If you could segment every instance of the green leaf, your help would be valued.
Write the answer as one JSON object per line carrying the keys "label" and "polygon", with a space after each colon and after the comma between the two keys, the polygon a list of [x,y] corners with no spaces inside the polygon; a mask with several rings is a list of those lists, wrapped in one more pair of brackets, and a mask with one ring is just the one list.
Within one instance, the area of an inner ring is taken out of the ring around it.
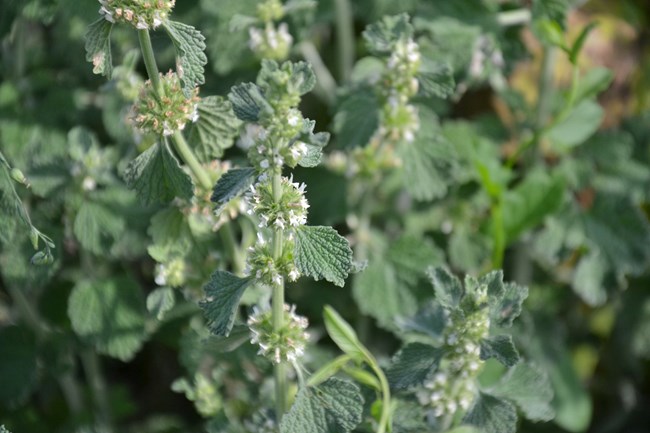
{"label": "green leaf", "polygon": [[535,20],[544,18],[552,20],[559,24],[562,30],[565,26],[566,16],[569,8],[570,2],[566,0],[533,0],[532,11],[533,17]]}
{"label": "green leaf", "polygon": [[228,95],[230,101],[235,115],[241,120],[247,122],[258,122],[262,114],[267,113],[272,113],[273,109],[266,100],[262,91],[255,83],[243,83],[233,87]]}
{"label": "green leaf", "polygon": [[357,360],[365,358],[364,349],[352,327],[330,306],[325,306],[324,311],[324,320],[327,331],[330,337],[344,353]]}
{"label": "green leaf", "polygon": [[608,88],[613,79],[613,74],[611,70],[603,67],[595,67],[589,69],[580,79],[576,93],[576,102],[596,97],[597,96]]}
{"label": "green leaf", "polygon": [[102,18],[101,18],[89,26],[85,36],[86,40],[85,42],[86,60],[93,63],[93,73],[104,75],[110,79],[112,72],[112,59],[110,43],[110,35],[112,30],[113,24]]}
{"label": "green leaf", "polygon": [[580,53],[588,35],[597,25],[597,23],[593,22],[585,26],[582,30],[570,49],[569,54],[569,59],[572,64],[577,65],[578,57]]}
{"label": "green leaf", "polygon": [[288,413],[284,416],[280,425],[280,433],[347,433],[353,430],[362,420],[363,406],[363,398],[357,385],[350,382],[335,378],[331,378],[316,387],[305,387],[300,390],[293,405]]}
{"label": "green leaf", "polygon": [[424,279],[426,270],[431,266],[436,266],[444,263],[444,252],[438,248],[435,244],[425,237],[410,234],[406,234],[392,242],[387,252],[386,257],[395,267],[398,279],[412,287],[416,286],[420,279]]}
{"label": "green leaf", "polygon": [[423,106],[419,106],[419,110],[421,128],[418,132],[414,142],[399,144],[398,152],[403,164],[403,170],[404,184],[413,197],[417,200],[430,200],[444,196],[447,191],[449,185],[453,180],[453,174],[456,164],[456,153],[451,143],[442,136],[434,113]]}
{"label": "green leaf", "polygon": [[84,280],[78,283],[73,289],[68,301],[68,314],[72,327],[76,334],[94,344],[99,352],[126,362],[132,359],[142,346],[148,335],[145,328],[144,303],[139,286],[131,278],[121,277],[107,280],[97,281]]}
{"label": "green leaf", "polygon": [[173,308],[175,304],[174,290],[169,287],[159,287],[147,295],[146,304],[147,310],[155,316],[158,320],[162,320],[167,312]]}
{"label": "green leaf", "polygon": [[489,337],[481,340],[480,345],[480,357],[482,360],[486,360],[490,358],[495,358],[505,366],[510,367],[516,364],[519,360],[519,354],[513,343],[511,335],[497,335],[499,336]]}
{"label": "green leaf", "polygon": [[526,418],[532,421],[549,421],[554,418],[555,412],[551,404],[553,397],[553,392],[548,377],[545,372],[536,366],[522,362],[517,364],[506,373],[497,384],[489,389],[489,394],[513,401],[520,409],[524,414]]}
{"label": "green leaf", "polygon": [[565,194],[565,181],[557,175],[552,177],[542,171],[533,171],[515,188],[506,192],[503,205],[503,223],[508,243],[515,241],[521,234],[539,225],[546,216],[557,211],[564,202]]}
{"label": "green leaf", "polygon": [[443,308],[435,302],[430,302],[417,312],[417,314],[409,318],[397,318],[397,326],[402,332],[408,334],[413,333],[426,336],[436,342],[440,342],[445,328],[447,325],[447,316]]}
{"label": "green leaf", "polygon": [[152,244],[148,246],[148,251],[152,258],[159,262],[165,262],[174,257],[183,256],[189,252],[193,243],[191,230],[189,226],[187,218],[179,208],[175,207],[170,207],[162,210],[152,217],[148,232],[152,239]]}
{"label": "green leaf", "polygon": [[599,306],[604,304],[607,300],[607,291],[604,282],[607,275],[610,269],[609,264],[603,255],[596,249],[585,256],[581,258],[574,272],[572,280],[572,287],[585,303],[591,306]]}
{"label": "green leaf", "polygon": [[439,304],[448,309],[457,309],[464,294],[464,290],[460,280],[446,269],[441,267],[437,267],[428,269],[427,273],[434,289],[436,300]]}
{"label": "green leaf", "polygon": [[352,251],[347,240],[338,234],[332,227],[322,226],[302,226],[295,231],[295,246],[294,255],[296,266],[301,273],[311,277],[318,281],[323,278],[341,287],[343,286],[352,266]]}
{"label": "green leaf", "polygon": [[586,141],[591,136],[597,131],[604,116],[604,112],[602,108],[599,104],[592,100],[584,100],[574,107],[567,117],[551,127],[546,133],[546,137],[552,142],[554,149],[561,152],[566,152]]}
{"label": "green leaf", "polygon": [[481,432],[488,433],[516,433],[517,414],[514,406],[509,402],[479,391],[479,394],[470,410],[464,417],[463,422],[477,427]]}
{"label": "green leaf", "polygon": [[363,147],[368,143],[379,127],[379,102],[375,93],[371,88],[362,88],[351,93],[342,100],[334,117],[334,129],[337,135],[339,146],[345,148]]}
{"label": "green leaf", "polygon": [[162,144],[156,143],[140,155],[134,160],[130,162],[125,171],[124,178],[129,188],[136,190],[139,199],[146,205],[154,203],[167,203],[177,197],[189,200],[193,195],[193,185],[191,177],[182,169],[177,159],[171,152],[166,141]]}
{"label": "green leaf", "polygon": [[101,254],[107,252],[112,242],[116,241],[126,227],[126,223],[122,216],[108,207],[98,203],[88,201],[83,203],[78,211],[74,221],[73,229],[75,236],[81,245],[87,250],[95,254]]}
{"label": "green leaf", "polygon": [[437,368],[440,361],[444,354],[444,350],[427,344],[419,343],[409,343],[400,350],[394,357],[386,373],[389,382],[392,389],[400,390],[409,388],[423,384],[427,379]]}
{"label": "green leaf", "polygon": [[500,327],[510,327],[515,319],[521,314],[523,301],[528,297],[528,288],[511,282],[503,284],[504,289],[503,293],[498,299],[490,300],[489,313],[491,323]]}
{"label": "green leaf", "polygon": [[322,156],[322,150],[328,143],[331,135],[327,132],[312,133],[316,122],[309,119],[305,119],[301,133],[296,139],[305,143],[307,147],[307,154],[302,157],[298,164],[303,167],[310,168],[318,166],[320,164]]}
{"label": "green leaf", "polygon": [[35,386],[38,372],[36,339],[27,329],[17,326],[7,326],[0,328],[0,345],[1,349],[0,362],[0,404],[11,407],[19,404],[27,398]]}
{"label": "green leaf", "polygon": [[224,150],[232,146],[239,132],[241,122],[235,115],[232,109],[232,104],[227,100],[219,96],[209,96],[201,99],[198,105],[199,118],[192,126],[189,136],[189,143],[194,149],[198,159],[202,162],[209,162],[216,158],[223,156]]}
{"label": "green leaf", "polygon": [[182,84],[184,93],[186,97],[190,97],[195,87],[204,83],[204,67],[207,62],[207,57],[204,52],[206,47],[205,43],[205,39],[201,33],[193,27],[183,23],[167,20],[163,25],[169,36],[176,50],[177,62],[177,72]]}
{"label": "green leaf", "polygon": [[256,169],[249,167],[231,169],[222,175],[218,180],[213,190],[211,201],[217,203],[216,210],[218,212],[232,199],[240,195],[250,187],[255,182]]}
{"label": "green leaf", "polygon": [[206,299],[202,300],[199,305],[204,311],[208,326],[214,335],[223,337],[228,336],[233,326],[240,300],[245,290],[254,280],[251,278],[240,278],[231,273],[224,271],[215,271],[204,288],[206,295]]}
{"label": "green leaf", "polygon": [[569,50],[566,43],[564,32],[560,24],[555,21],[547,19],[543,19],[536,22],[533,28],[534,28],[535,32],[544,44],[550,46],[554,46],[568,52]]}
{"label": "green leaf", "polygon": [[310,375],[309,379],[307,383],[308,386],[315,386],[320,384],[336,374],[349,362],[353,359],[353,358],[346,354],[347,355],[342,355],[329,362],[318,370]]}
{"label": "green leaf", "polygon": [[292,70],[289,82],[288,88],[293,91],[297,92],[298,94],[303,95],[311,91],[314,87],[316,83],[316,77],[310,64],[301,60],[300,62],[292,63]]}
{"label": "green leaf", "polygon": [[426,97],[436,97],[445,99],[453,94],[455,90],[455,82],[451,68],[447,63],[428,61],[423,61],[417,76],[419,83],[419,93]]}
{"label": "green leaf", "polygon": [[394,16],[384,16],[379,22],[369,25],[363,33],[363,37],[370,52],[376,55],[386,55],[390,54],[395,43],[401,39],[405,40],[413,36],[413,28],[409,21],[409,17],[406,13]]}

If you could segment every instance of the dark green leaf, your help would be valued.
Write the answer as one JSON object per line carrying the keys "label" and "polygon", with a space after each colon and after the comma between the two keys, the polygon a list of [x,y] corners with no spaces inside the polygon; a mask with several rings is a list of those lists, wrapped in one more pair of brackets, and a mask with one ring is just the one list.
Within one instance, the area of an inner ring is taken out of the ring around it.
{"label": "dark green leaf", "polygon": [[490,310],[489,312],[491,323],[500,327],[507,327],[511,326],[513,321],[519,316],[522,310],[522,303],[528,296],[528,288],[511,282],[503,284],[504,290],[502,296],[498,299],[490,300]]}
{"label": "dark green leaf", "polygon": [[516,433],[517,414],[514,406],[509,402],[493,396],[480,392],[473,406],[465,416],[462,422],[475,426],[485,433]]}
{"label": "dark green leaf", "polygon": [[215,271],[204,288],[206,294],[206,298],[200,302],[200,306],[204,311],[208,325],[212,333],[217,336],[228,336],[233,326],[240,300],[245,290],[254,280],[251,278],[241,278],[225,271]]}
{"label": "dark green leaf", "polygon": [[258,122],[262,113],[272,113],[273,109],[266,100],[260,88],[255,83],[242,83],[232,88],[228,96],[235,114],[240,120],[248,122]]}
{"label": "dark green leaf", "polygon": [[241,122],[234,114],[231,103],[227,100],[219,96],[209,96],[201,99],[198,105],[199,120],[191,126],[189,138],[189,142],[195,150],[198,159],[202,162],[209,162],[222,156],[224,150],[232,146],[239,132]]}
{"label": "dark green leaf", "polygon": [[112,59],[110,43],[110,36],[113,24],[102,18],[101,18],[89,26],[85,36],[86,40],[85,42],[86,60],[93,63],[93,73],[107,76],[110,80],[112,72]]}
{"label": "dark green leaf", "polygon": [[375,93],[372,89],[362,88],[352,93],[343,99],[337,110],[334,119],[334,129],[337,134],[339,147],[347,148],[362,147],[368,143],[379,127],[379,102]]}
{"label": "dark green leaf", "polygon": [[428,61],[423,61],[417,76],[419,82],[420,88],[419,92],[424,96],[429,97],[447,98],[453,94],[455,89],[455,82],[451,67],[445,63]]}
{"label": "dark green leaf", "polygon": [[193,185],[191,177],[182,169],[177,159],[170,151],[166,142],[155,144],[140,155],[127,166],[124,177],[129,188],[136,190],[139,199],[146,205],[154,203],[167,203],[177,197],[184,199],[190,199],[193,195]]}
{"label": "dark green leaf", "polygon": [[357,385],[350,382],[335,378],[331,378],[316,387],[305,387],[300,390],[290,411],[284,416],[280,425],[280,433],[347,433],[353,430],[362,420],[363,404],[363,398]]}
{"label": "dark green leaf", "polygon": [[589,34],[597,25],[594,21],[585,26],[582,30],[578,36],[570,49],[569,55],[569,59],[573,64],[577,66],[578,57],[587,38]]}
{"label": "dark green leaf", "polygon": [[26,329],[16,326],[7,326],[0,329],[0,346],[1,350],[0,361],[0,402],[4,406],[13,406],[22,402],[33,390],[37,377],[37,349],[35,337]]}
{"label": "dark green leaf", "polygon": [[204,52],[206,47],[205,43],[205,39],[201,33],[192,26],[182,23],[169,20],[162,24],[171,39],[176,50],[177,62],[177,72],[182,83],[184,95],[189,98],[196,87],[204,83],[204,67],[207,62],[207,58]]}
{"label": "dark green leaf", "polygon": [[218,213],[229,201],[238,196],[248,189],[255,182],[256,169],[249,167],[231,169],[219,178],[213,190],[211,201],[217,204],[216,209]]}
{"label": "dark green leaf", "polygon": [[486,360],[493,357],[506,366],[510,367],[516,364],[519,360],[519,354],[515,347],[511,335],[497,335],[499,336],[489,337],[481,340],[480,345],[480,357],[482,360]]}
{"label": "dark green leaf", "polygon": [[457,309],[464,294],[464,290],[460,280],[446,269],[441,267],[436,267],[434,268],[430,268],[427,273],[433,286],[437,302],[444,307],[448,309]]}
{"label": "dark green leaf", "polygon": [[339,235],[333,228],[325,226],[303,226],[295,231],[295,249],[294,254],[296,266],[301,273],[311,277],[318,281],[323,278],[341,287],[343,286],[352,266],[352,251],[347,240]]}
{"label": "dark green leaf", "polygon": [[106,252],[109,248],[111,243],[118,239],[125,228],[126,222],[120,214],[107,207],[102,204],[88,201],[82,204],[75,218],[73,229],[76,238],[83,247],[94,254],[101,254]]}
{"label": "dark green leaf", "polygon": [[427,344],[419,343],[409,343],[398,352],[393,359],[386,373],[387,377],[392,388],[397,390],[406,389],[420,385],[425,382],[430,375],[436,370],[440,361],[444,354],[444,350]]}

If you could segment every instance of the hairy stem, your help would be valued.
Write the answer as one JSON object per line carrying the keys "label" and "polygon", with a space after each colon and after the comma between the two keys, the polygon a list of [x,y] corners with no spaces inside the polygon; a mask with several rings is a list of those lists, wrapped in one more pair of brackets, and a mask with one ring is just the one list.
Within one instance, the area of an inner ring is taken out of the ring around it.
{"label": "hairy stem", "polygon": [[226,223],[219,228],[219,233],[232,261],[233,270],[236,275],[240,275],[243,273],[245,266],[245,256],[236,239],[235,234],[230,223]]}
{"label": "hairy stem", "polygon": [[355,57],[354,18],[349,0],[335,0],[336,23],[337,31],[337,49],[339,57],[339,74],[341,82],[347,82],[351,75]]}
{"label": "hairy stem", "polygon": [[300,43],[298,47],[302,55],[312,66],[315,74],[317,78],[316,83],[315,93],[329,105],[334,105],[335,99],[337,84],[329,69],[327,68],[314,44],[310,41],[307,40]]}
{"label": "hairy stem", "polygon": [[492,260],[492,269],[498,269],[502,268],[503,260],[506,247],[506,241],[503,218],[503,204],[502,195],[501,195],[493,200],[491,209],[492,219],[493,251]]}
{"label": "hairy stem", "polygon": [[138,30],[138,36],[147,73],[158,95],[162,94],[162,88],[159,76],[159,71],[157,66],[149,32],[149,31],[145,29],[143,30]]}
{"label": "hairy stem", "polygon": [[385,433],[390,430],[391,406],[391,396],[389,384],[387,378],[374,357],[369,351],[364,349],[363,353],[367,363],[369,365],[380,382],[382,397],[382,410],[378,427],[377,433]]}
{"label": "hairy stem", "polygon": [[186,141],[181,132],[177,130],[172,136],[172,140],[175,148],[197,179],[201,185],[201,187],[208,191],[212,189],[212,181],[207,173],[201,165]]}
{"label": "hairy stem", "polygon": [[[276,419],[279,426],[283,415],[286,411],[286,400],[287,388],[286,365],[281,362],[274,365],[275,395]],[[272,322],[274,331],[279,332],[284,326],[284,280],[279,283],[273,283],[272,304]],[[281,258],[282,254],[284,239],[284,234],[282,230],[278,228],[274,228],[272,241],[273,253],[273,258],[276,262]],[[274,200],[277,204],[281,198],[281,173],[273,174],[272,185],[272,189]]]}
{"label": "hairy stem", "polygon": [[99,415],[100,420],[106,431],[113,432],[112,423],[112,417],[110,403],[108,399],[108,392],[106,383],[102,371],[99,357],[93,349],[86,349],[81,355],[82,364],[88,381],[91,388],[95,405]]}

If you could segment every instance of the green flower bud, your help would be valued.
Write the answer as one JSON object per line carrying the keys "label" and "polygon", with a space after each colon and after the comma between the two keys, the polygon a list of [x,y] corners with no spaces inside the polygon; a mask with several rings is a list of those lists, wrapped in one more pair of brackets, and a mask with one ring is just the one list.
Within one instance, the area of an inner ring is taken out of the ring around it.
{"label": "green flower bud", "polygon": [[259,345],[260,348],[258,354],[266,357],[272,362],[276,364],[283,362],[293,362],[304,355],[305,348],[309,340],[309,334],[305,331],[308,326],[308,322],[305,317],[299,316],[295,313],[295,306],[291,306],[284,304],[284,326],[278,330],[274,330],[272,319],[272,313],[270,310],[262,311],[255,309],[253,315],[250,316],[247,323],[251,332],[251,343]]}
{"label": "green flower bud", "polygon": [[293,250],[294,252],[294,242],[288,238],[283,244],[282,254],[277,260],[273,258],[273,252],[271,246],[261,233],[258,233],[258,241],[254,246],[249,248],[249,253],[246,267],[244,271],[245,275],[254,275],[257,280],[267,285],[278,285],[283,284],[285,277],[294,282],[300,275],[294,263]]}
{"label": "green flower bud", "polygon": [[150,80],[146,81],[133,108],[133,119],[139,129],[161,135],[169,136],[175,132],[184,129],[188,121],[195,122],[198,118],[198,89],[194,89],[192,96],[188,99],[183,94],[179,77],[176,73],[169,71],[166,75],[160,74],[160,79],[162,87],[162,94],[158,95]]}
{"label": "green flower bud", "polygon": [[10,175],[13,180],[28,187],[30,186],[30,185],[27,179],[21,170],[17,168],[12,168],[10,172]]}
{"label": "green flower bud", "polygon": [[281,0],[267,0],[257,5],[257,15],[260,20],[264,22],[274,21],[280,19],[284,16],[284,12]]}
{"label": "green flower bud", "polygon": [[129,24],[138,29],[155,29],[168,19],[168,16],[175,4],[175,0],[98,0],[101,5],[99,12],[106,20],[112,23],[124,22]]}

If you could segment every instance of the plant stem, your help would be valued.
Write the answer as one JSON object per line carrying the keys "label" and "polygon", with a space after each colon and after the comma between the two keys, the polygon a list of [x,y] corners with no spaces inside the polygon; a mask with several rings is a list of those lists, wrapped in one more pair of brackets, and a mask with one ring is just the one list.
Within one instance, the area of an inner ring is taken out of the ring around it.
{"label": "plant stem", "polygon": [[235,236],[231,223],[227,222],[218,229],[219,233],[232,261],[233,270],[236,275],[241,275],[245,267],[245,257],[242,253],[242,251],[237,242]]}
{"label": "plant stem", "polygon": [[157,66],[153,49],[149,32],[149,31],[145,29],[143,30],[138,30],[138,35],[147,73],[159,97],[162,93],[162,88],[159,76],[159,71]]}
{"label": "plant stem", "polygon": [[519,9],[501,12],[497,14],[497,21],[499,25],[504,27],[520,25],[525,24],[531,21],[532,15],[531,11],[528,9],[522,8],[524,9]]}
{"label": "plant stem", "polygon": [[382,411],[378,427],[377,433],[386,433],[390,428],[391,404],[391,397],[389,384],[383,371],[382,371],[373,355],[368,351],[364,347],[363,354],[367,363],[371,368],[379,380],[382,394]]}
{"label": "plant stem", "polygon": [[493,245],[492,268],[495,269],[500,269],[503,264],[503,260],[506,247],[506,240],[503,219],[503,206],[502,193],[499,197],[493,198],[492,207],[491,205],[493,240],[494,245]]}
{"label": "plant stem", "polygon": [[317,49],[311,41],[306,40],[302,42],[297,46],[303,56],[312,66],[317,79],[315,92],[330,106],[334,104],[336,95],[337,84],[330,71],[324,63]]}
{"label": "plant stem", "polygon": [[350,79],[355,58],[354,21],[351,6],[349,0],[335,0],[336,25],[337,29],[337,49],[339,56],[339,73],[341,82],[346,82]]}
{"label": "plant stem", "polygon": [[[286,410],[286,398],[287,390],[286,365],[281,362],[274,365],[275,393],[276,419],[278,426]],[[284,325],[284,280],[279,283],[273,283],[272,302],[272,323],[274,332],[280,332]],[[278,228],[274,228],[272,241],[273,253],[273,258],[276,262],[281,258],[282,254],[284,239],[284,234],[282,230]],[[272,184],[273,200],[277,203],[281,200],[281,174],[277,173],[273,175]]]}
{"label": "plant stem", "polygon": [[186,163],[201,185],[201,187],[209,191],[213,186],[210,177],[201,165],[186,141],[181,132],[177,130],[172,136],[174,147]]}
{"label": "plant stem", "polygon": [[82,363],[87,379],[92,390],[94,400],[102,424],[108,432],[113,432],[110,403],[107,397],[107,387],[101,369],[99,357],[93,349],[86,349],[81,355]]}

